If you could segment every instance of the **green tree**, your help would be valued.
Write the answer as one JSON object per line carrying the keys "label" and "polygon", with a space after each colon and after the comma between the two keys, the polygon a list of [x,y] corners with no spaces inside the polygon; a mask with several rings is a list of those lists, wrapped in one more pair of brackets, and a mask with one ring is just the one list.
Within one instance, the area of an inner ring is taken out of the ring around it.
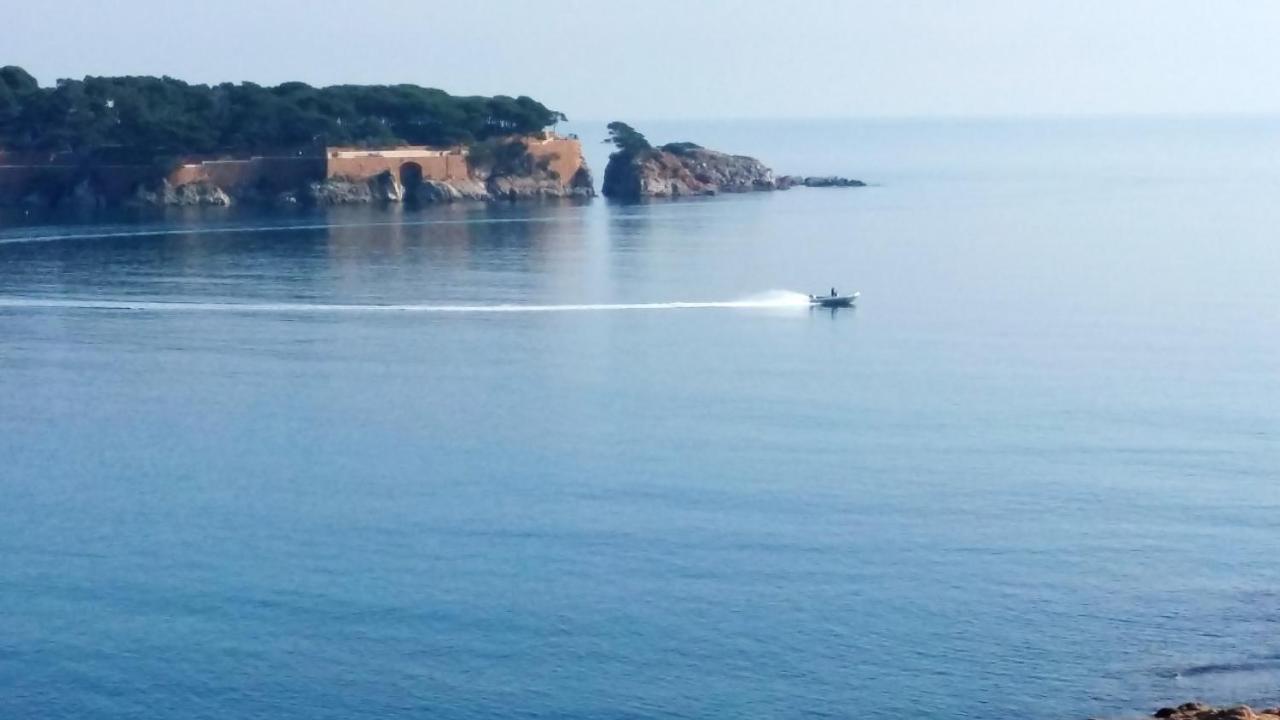
{"label": "green tree", "polygon": [[16,95],[22,95],[38,91],[39,87],[35,78],[22,68],[17,66],[5,66],[0,68],[0,84],[6,87]]}
{"label": "green tree", "polygon": [[628,155],[634,155],[648,151],[653,148],[644,136],[629,125],[620,121],[615,121],[608,124],[609,138],[606,142],[612,142],[617,149],[617,154]]}
{"label": "green tree", "polygon": [[400,143],[448,145],[537,133],[565,116],[528,97],[457,97],[440,90],[412,85],[370,86],[343,85],[317,88],[295,81],[268,88],[252,84],[193,85],[170,77],[87,77],[81,80],[59,80],[54,88],[40,88],[34,78],[18,67],[0,67],[0,147],[120,153],[130,148],[138,158],[218,151],[246,151],[341,144],[378,145]]}

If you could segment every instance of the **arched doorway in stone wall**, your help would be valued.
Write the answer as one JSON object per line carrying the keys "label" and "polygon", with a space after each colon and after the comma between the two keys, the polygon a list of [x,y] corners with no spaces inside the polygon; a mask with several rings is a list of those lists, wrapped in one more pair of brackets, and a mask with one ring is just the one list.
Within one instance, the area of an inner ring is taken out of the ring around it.
{"label": "arched doorway in stone wall", "polygon": [[423,169],[421,165],[415,162],[404,162],[399,169],[399,180],[404,189],[405,197],[414,197],[418,189],[423,183]]}

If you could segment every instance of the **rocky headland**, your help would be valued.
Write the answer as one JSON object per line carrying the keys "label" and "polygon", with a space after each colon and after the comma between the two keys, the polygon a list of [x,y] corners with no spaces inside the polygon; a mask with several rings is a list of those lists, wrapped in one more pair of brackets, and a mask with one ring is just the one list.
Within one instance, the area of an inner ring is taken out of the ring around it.
{"label": "rocky headland", "polygon": [[151,164],[102,166],[92,158],[56,157],[57,164],[8,164],[0,152],[0,204],[33,207],[66,207],[86,209],[117,206],[138,207],[223,207],[240,204],[263,206],[328,206],[356,204],[487,202],[589,198],[595,195],[593,179],[576,139],[515,138],[493,145],[441,149],[396,147],[362,150],[349,162],[317,152],[286,157],[210,158],[158,168]]}
{"label": "rocky headland", "polygon": [[860,187],[866,185],[862,181],[836,176],[776,176],[772,170],[756,158],[711,150],[690,142],[671,143],[657,147],[650,145],[643,135],[624,123],[616,122],[609,125],[611,140],[618,149],[610,157],[604,173],[602,194],[607,197],[624,200],[688,196],[700,196],[757,191],[785,190],[795,187]]}
{"label": "rocky headland", "polygon": [[528,96],[455,96],[438,89],[405,84],[312,86],[294,81],[267,88],[254,83],[191,84],[171,77],[101,76],[59,80],[55,86],[42,88],[31,74],[16,66],[0,66],[0,205],[91,208],[118,205],[149,206],[223,206],[231,204],[317,204],[488,201],[592,196],[594,192],[577,137],[556,135],[553,128],[567,117]]}

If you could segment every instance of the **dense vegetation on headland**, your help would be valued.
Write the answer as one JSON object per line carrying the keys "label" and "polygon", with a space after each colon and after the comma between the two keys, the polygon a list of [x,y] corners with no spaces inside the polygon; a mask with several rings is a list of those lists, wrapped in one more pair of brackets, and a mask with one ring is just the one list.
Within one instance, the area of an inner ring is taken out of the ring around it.
{"label": "dense vegetation on headland", "polygon": [[54,87],[43,87],[21,67],[0,67],[0,149],[90,152],[105,149],[120,149],[147,155],[217,152],[330,145],[383,145],[400,143],[438,145],[470,143],[504,135],[535,133],[566,118],[527,96],[460,97],[441,90],[410,85],[343,85],[317,88],[295,81],[268,88],[251,83],[191,84],[168,77],[126,76],[59,80]]}

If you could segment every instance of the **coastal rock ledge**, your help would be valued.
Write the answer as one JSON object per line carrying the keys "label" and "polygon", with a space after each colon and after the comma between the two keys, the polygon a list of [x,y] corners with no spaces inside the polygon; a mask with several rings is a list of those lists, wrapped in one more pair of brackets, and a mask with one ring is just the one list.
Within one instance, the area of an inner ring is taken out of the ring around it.
{"label": "coastal rock ledge", "polygon": [[1247,706],[1243,705],[1226,708],[1220,708],[1201,703],[1193,702],[1173,707],[1162,708],[1154,713],[1152,717],[1162,720],[1280,720],[1280,707],[1255,710]]}
{"label": "coastal rock ledge", "polygon": [[785,175],[777,178],[776,184],[778,190],[784,190],[794,187],[824,188],[865,187],[866,183],[859,180],[835,176],[799,176]]}
{"label": "coastal rock ledge", "polygon": [[785,190],[795,187],[862,187],[866,184],[859,180],[835,176],[778,176],[758,159],[742,155],[735,155],[709,149],[691,142],[677,142],[655,147],[650,145],[643,135],[624,123],[614,122],[609,125],[610,139],[618,150],[610,155],[604,174],[602,192],[605,197],[628,201],[644,199],[710,195],[759,191]]}

